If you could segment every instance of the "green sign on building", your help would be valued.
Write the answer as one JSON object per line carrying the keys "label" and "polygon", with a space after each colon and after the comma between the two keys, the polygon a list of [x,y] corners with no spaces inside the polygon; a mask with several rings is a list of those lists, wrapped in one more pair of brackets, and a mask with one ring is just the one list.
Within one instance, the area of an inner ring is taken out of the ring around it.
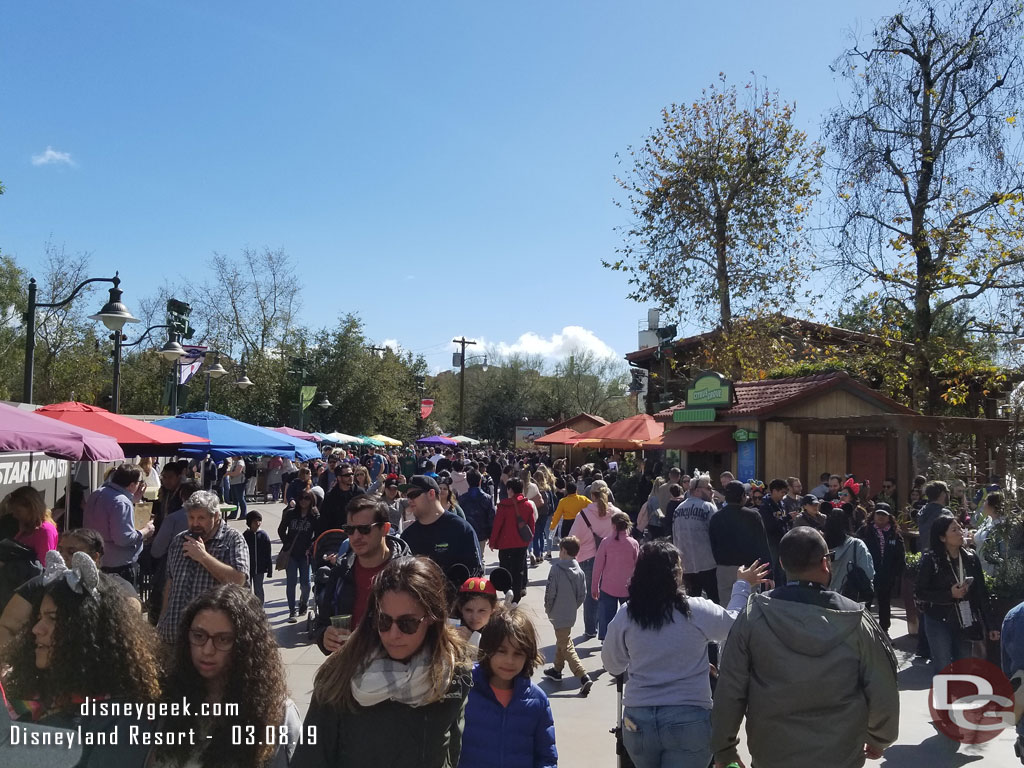
{"label": "green sign on building", "polygon": [[673,412],[673,420],[675,423],[704,422],[710,422],[715,420],[716,416],[716,412],[714,408],[692,408],[688,407],[684,409],[678,409]]}
{"label": "green sign on building", "polygon": [[687,409],[696,408],[727,408],[733,405],[733,384],[720,374],[713,372],[706,372],[699,375],[687,390],[686,397],[686,403]]}

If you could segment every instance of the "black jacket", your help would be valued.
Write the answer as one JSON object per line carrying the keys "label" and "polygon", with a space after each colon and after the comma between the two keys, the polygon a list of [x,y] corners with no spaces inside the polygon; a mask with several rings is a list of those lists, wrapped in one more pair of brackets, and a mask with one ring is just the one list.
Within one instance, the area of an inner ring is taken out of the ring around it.
{"label": "black jacket", "polygon": [[320,517],[316,532],[317,536],[327,530],[340,528],[347,523],[347,515],[345,509],[347,505],[353,498],[365,494],[365,490],[354,484],[348,491],[342,491],[340,484],[336,484],[326,496],[320,510]]}
{"label": "black jacket", "polygon": [[781,505],[773,501],[770,495],[765,494],[759,510],[768,540],[776,548],[790,526],[790,517],[785,512]]}
{"label": "black jacket", "polygon": [[[934,619],[956,626],[958,621],[956,610],[957,601],[952,597],[951,588],[958,582],[958,568],[956,574],[945,550],[939,552],[929,551],[922,554],[913,598],[920,603],[921,611]],[[987,591],[979,558],[972,550],[961,548],[960,553],[963,561],[964,575],[975,577],[966,595],[976,616],[980,615],[986,628],[997,629],[998,625],[993,625]]]}
{"label": "black jacket", "polygon": [[735,504],[727,504],[711,517],[708,524],[712,552],[718,565],[739,566],[748,566],[756,560],[760,560],[762,564],[771,562],[765,528],[760,514],[755,509]]}
{"label": "black jacket", "polygon": [[[352,613],[356,595],[355,574],[354,566],[356,561],[356,554],[350,550],[332,569],[330,578],[324,588],[317,593],[317,615],[312,634],[314,640],[325,655],[330,655],[323,643],[324,630],[331,625],[330,616]],[[391,553],[390,559],[412,556],[407,544],[397,536],[387,535],[385,540]]]}
{"label": "black jacket", "polygon": [[360,767],[371,764],[377,768],[456,768],[461,755],[465,705],[472,683],[471,671],[463,668],[456,671],[444,699],[418,708],[391,700],[369,707],[358,707],[351,713],[322,705],[314,696],[305,719],[303,731],[316,730],[316,743],[305,742],[296,749],[290,764],[304,768],[339,768]]}
{"label": "black jacket", "polygon": [[248,527],[243,533],[249,551],[250,567],[250,574],[264,573],[269,578],[273,576],[274,564],[271,543],[269,536],[265,531],[259,530],[254,533]]}
{"label": "black jacket", "polygon": [[304,520],[298,507],[285,510],[277,531],[278,537],[282,543],[283,550],[291,548],[293,557],[298,558],[305,555],[315,539],[317,532],[321,530],[319,520],[319,514],[315,507],[311,509]]}
{"label": "black jacket", "polygon": [[875,584],[892,586],[899,580],[905,567],[905,548],[903,540],[895,526],[890,526],[890,530],[885,533],[885,549],[883,554],[880,544],[877,530],[872,523],[867,523],[858,531],[857,536],[864,541],[872,557],[875,569]]}
{"label": "black jacket", "polygon": [[482,541],[490,538],[496,511],[492,497],[480,489],[471,487],[468,492],[458,497],[459,504],[466,516],[466,519],[476,532],[478,540]]}

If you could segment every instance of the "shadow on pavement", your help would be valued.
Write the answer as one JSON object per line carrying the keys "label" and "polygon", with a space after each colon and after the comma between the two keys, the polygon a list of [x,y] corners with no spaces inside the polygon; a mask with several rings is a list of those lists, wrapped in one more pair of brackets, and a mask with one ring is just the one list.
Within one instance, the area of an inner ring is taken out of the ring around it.
{"label": "shadow on pavement", "polygon": [[931,688],[932,682],[932,666],[930,662],[928,663],[913,663],[900,670],[898,674],[898,686],[900,691],[923,690],[927,690]]}
{"label": "shadow on pavement", "polygon": [[884,754],[884,761],[879,765],[889,768],[901,768],[905,766],[915,766],[929,764],[941,765],[945,768],[955,768],[985,759],[986,756],[978,754],[970,755],[957,752],[960,745],[941,734],[937,733],[917,745],[899,744],[889,747]]}

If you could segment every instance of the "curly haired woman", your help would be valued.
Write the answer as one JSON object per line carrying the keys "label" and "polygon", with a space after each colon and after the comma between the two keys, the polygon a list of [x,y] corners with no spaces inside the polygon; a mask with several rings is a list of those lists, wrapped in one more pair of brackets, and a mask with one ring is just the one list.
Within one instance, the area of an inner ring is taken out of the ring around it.
{"label": "curly haired woman", "polygon": [[[87,745],[81,765],[138,765],[146,752],[128,744],[126,718],[82,708],[82,703],[130,703],[136,705],[154,702],[159,698],[159,668],[154,649],[158,645],[153,630],[116,584],[99,572],[93,559],[84,552],[74,552],[69,569],[56,551],[47,553],[46,587],[34,625],[24,628],[5,650],[0,666],[11,666],[3,683],[19,718],[72,729],[78,726],[96,738],[95,745]],[[117,729],[117,745],[105,738]]]}
{"label": "curly haired woman", "polygon": [[[198,747],[183,743],[155,749],[148,766],[250,767],[285,768],[300,738],[301,721],[294,703],[288,698],[284,670],[274,635],[259,600],[249,590],[237,585],[224,584],[207,591],[190,603],[183,616],[164,688],[165,702],[190,701],[193,714],[169,719],[160,728],[164,731],[196,729]],[[197,714],[203,705],[223,705],[223,716],[205,718]],[[272,732],[274,739],[265,737]]]}

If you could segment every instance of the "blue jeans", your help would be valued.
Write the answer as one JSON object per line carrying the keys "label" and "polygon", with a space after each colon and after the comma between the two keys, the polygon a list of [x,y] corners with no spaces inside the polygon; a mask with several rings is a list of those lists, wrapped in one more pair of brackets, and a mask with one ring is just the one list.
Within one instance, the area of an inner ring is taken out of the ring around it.
{"label": "blue jeans", "polygon": [[621,598],[610,595],[603,591],[599,591],[598,608],[599,619],[598,638],[602,642],[605,638],[608,626],[611,621],[614,617],[620,605],[626,602],[627,598]]}
{"label": "blue jeans", "polygon": [[592,584],[593,578],[594,558],[591,558],[579,564],[585,575],[586,579],[586,591],[583,610],[585,633],[589,635],[596,635],[598,627],[598,601],[592,597]]}
{"label": "blue jeans", "polygon": [[937,620],[927,615],[923,615],[923,622],[935,672],[939,672],[954,661],[967,657],[968,645],[958,624],[949,623]]}
{"label": "blue jeans", "polygon": [[712,755],[710,745],[711,731],[710,710],[698,706],[668,706],[626,707],[624,711],[623,736],[624,744],[636,768],[708,768]]}
{"label": "blue jeans", "polygon": [[231,496],[231,503],[235,504],[238,508],[237,512],[231,515],[231,517],[239,517],[243,520],[247,513],[247,506],[245,496],[246,483],[242,483],[233,484],[230,486]]}
{"label": "blue jeans", "polygon": [[310,563],[306,556],[289,558],[286,565],[286,588],[287,600],[290,613],[296,610],[295,596],[296,584],[300,585],[300,603],[304,605],[308,603],[310,588]]}
{"label": "blue jeans", "polygon": [[251,575],[251,579],[253,591],[256,597],[260,600],[261,604],[265,602],[264,579],[266,574],[261,572],[261,573]]}
{"label": "blue jeans", "polygon": [[532,549],[533,553],[538,559],[542,558],[544,554],[549,548],[548,529],[550,521],[550,515],[537,520],[535,528],[535,533],[532,542]]}

